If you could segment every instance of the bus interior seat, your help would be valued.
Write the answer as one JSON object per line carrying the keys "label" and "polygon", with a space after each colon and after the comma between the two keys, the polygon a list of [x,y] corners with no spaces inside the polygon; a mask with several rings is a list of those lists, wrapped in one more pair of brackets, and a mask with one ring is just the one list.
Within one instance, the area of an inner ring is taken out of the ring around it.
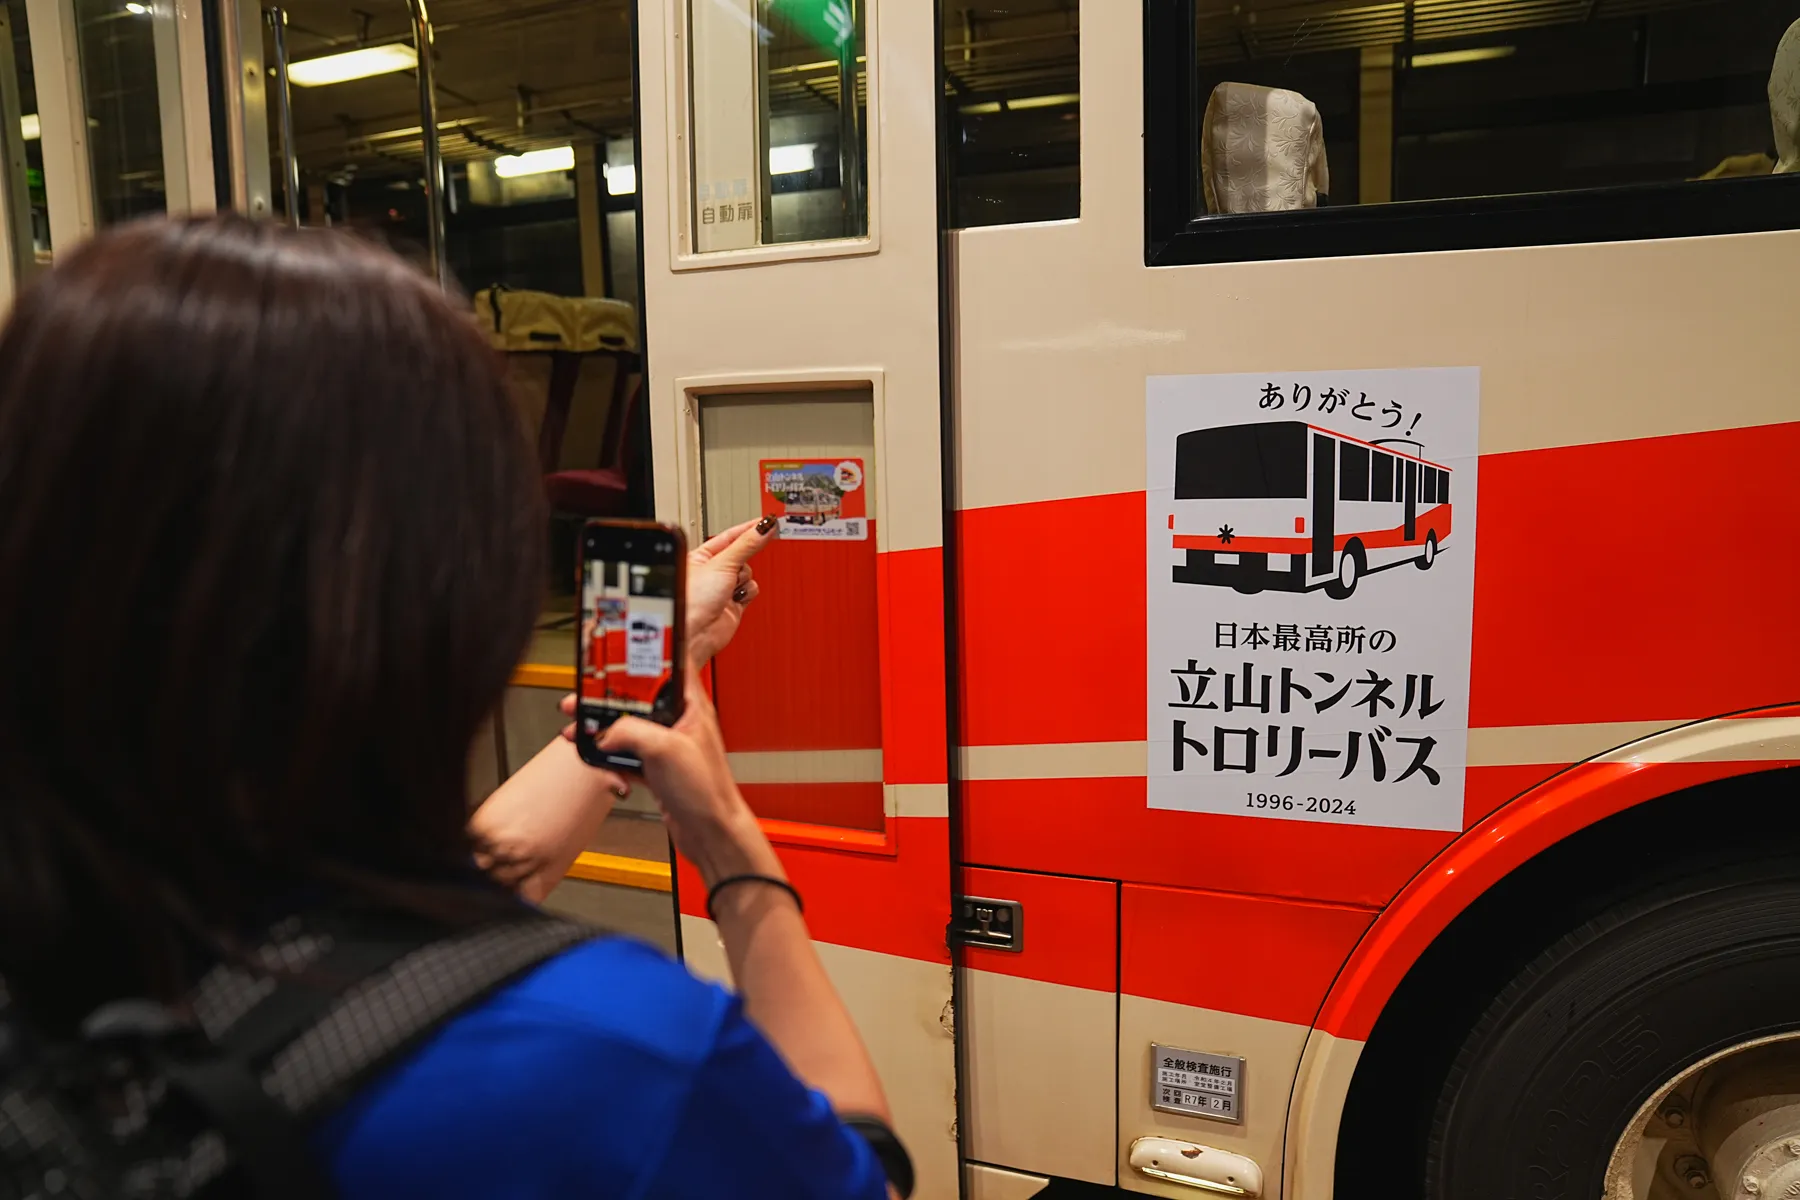
{"label": "bus interior seat", "polygon": [[1201,129],[1201,172],[1206,210],[1214,214],[1285,211],[1315,208],[1329,189],[1329,175],[1321,116],[1314,104],[1298,92],[1227,81],[1215,87],[1208,100]]}
{"label": "bus interior seat", "polygon": [[622,515],[629,507],[635,472],[630,453],[630,437],[642,380],[634,307],[619,301],[586,297],[565,297],[495,286],[475,296],[476,314],[494,346],[509,357],[515,397],[528,440],[536,450],[547,496],[558,512],[581,518]]}

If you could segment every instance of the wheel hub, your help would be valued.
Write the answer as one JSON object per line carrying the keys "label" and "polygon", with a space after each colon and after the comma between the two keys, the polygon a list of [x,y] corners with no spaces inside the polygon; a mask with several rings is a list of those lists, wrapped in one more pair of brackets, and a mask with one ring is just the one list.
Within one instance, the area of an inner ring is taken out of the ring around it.
{"label": "wheel hub", "polygon": [[1609,1165],[1605,1200],[1800,1200],[1800,1035],[1790,1034],[1744,1042],[1694,1065],[1660,1089],[1640,1110],[1617,1145]]}

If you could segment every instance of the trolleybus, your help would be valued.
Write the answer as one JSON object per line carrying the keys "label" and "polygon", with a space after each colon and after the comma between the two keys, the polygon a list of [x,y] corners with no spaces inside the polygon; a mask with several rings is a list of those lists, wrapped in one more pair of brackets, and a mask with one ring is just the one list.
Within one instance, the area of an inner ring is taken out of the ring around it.
{"label": "trolleybus", "polygon": [[[928,1200],[1156,1196],[1761,1200],[1800,1189],[1800,852],[1790,813],[1800,776],[1800,564],[1780,535],[1799,518],[1800,417],[1789,372],[1800,219],[1796,16],[1791,0],[1317,0],[608,0],[337,7],[295,0],[270,22],[254,0],[169,5],[6,0],[19,87],[0,87],[1,149],[6,288],[98,225],[142,211],[214,208],[419,229],[426,265],[460,281],[625,297],[642,316],[643,386],[613,389],[614,420],[526,415],[549,472],[580,466],[595,506],[635,494],[699,539],[761,513],[762,463],[857,460],[866,473],[867,537],[781,542],[756,562],[763,595],[711,676],[736,774],[786,860],[822,957],[870,1044]],[[566,622],[521,668],[485,760],[490,781],[551,737],[576,674]],[[694,970],[728,975],[693,872],[593,855],[578,876],[656,889]],[[514,270],[528,204],[566,249]],[[1189,772],[1169,777],[1169,712],[1183,708]],[[566,384],[548,324],[520,345]],[[1284,753],[1228,757],[1238,725]]]}

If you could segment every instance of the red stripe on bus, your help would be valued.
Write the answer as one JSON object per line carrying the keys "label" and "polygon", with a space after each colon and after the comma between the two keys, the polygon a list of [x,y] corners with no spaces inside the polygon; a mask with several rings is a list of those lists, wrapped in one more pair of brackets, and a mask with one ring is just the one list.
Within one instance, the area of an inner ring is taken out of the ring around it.
{"label": "red stripe on bus", "polygon": [[[1310,1026],[1338,970],[1375,918],[1372,909],[1335,905],[1309,904],[1198,891],[1127,885],[1121,893],[1121,990],[1127,994],[1304,1026]],[[1223,856],[1232,852],[1220,846],[1213,853]]]}
{"label": "red stripe on bus", "polygon": [[1382,912],[1339,973],[1316,1020],[1318,1027],[1338,1037],[1366,1040],[1390,996],[1413,963],[1458,914],[1512,870],[1547,847],[1604,818],[1639,803],[1689,787],[1756,771],[1796,765],[1788,760],[1763,762],[1651,764],[1590,762],[1576,765],[1463,835],[1453,846],[1435,860]]}
{"label": "red stripe on bus", "polygon": [[[1447,538],[1451,529],[1452,504],[1442,504],[1420,512],[1415,519],[1415,535],[1408,539],[1402,525],[1384,529],[1336,534],[1334,547],[1341,552],[1354,539],[1368,549],[1381,549],[1424,545],[1428,534],[1435,533],[1440,543]],[[1227,544],[1216,534],[1197,535],[1177,534],[1172,539],[1173,548],[1210,550],[1215,552],[1286,553],[1311,554],[1313,540],[1306,537],[1263,537],[1234,535]]]}
{"label": "red stripe on bus", "polygon": [[990,867],[1032,870],[1370,906],[1384,904],[1422,864],[1456,836],[1453,832],[1383,828],[1147,809],[1145,778],[1069,780],[973,781],[963,784],[964,860]]}
{"label": "red stripe on bus", "polygon": [[[1453,832],[1392,829],[1148,809],[1143,777],[1075,780],[972,781],[963,784],[964,860],[991,866],[1369,906],[1385,904],[1424,862],[1456,836]],[[1471,767],[1465,771],[1464,821],[1478,820],[1562,769],[1559,765]]]}
{"label": "red stripe on bus", "polygon": [[882,744],[878,594],[874,523],[870,521],[868,540],[840,542],[776,540],[753,563],[761,593],[734,640],[714,661],[715,695],[726,743],[734,751],[865,748]]}
{"label": "red stripe on bus", "polygon": [[[901,853],[889,856],[854,850],[777,844],[775,848],[795,887],[805,899],[807,923],[814,940],[947,965],[950,961],[944,935],[949,917],[949,821],[936,817],[902,817],[893,819],[893,832]],[[681,858],[677,864],[679,908],[686,915],[705,916],[705,888],[692,864]]]}
{"label": "red stripe on bus", "polygon": [[1794,596],[1800,592],[1800,561],[1778,534],[1800,511],[1792,490],[1793,464],[1800,459],[1800,422],[1486,456],[1480,461],[1480,500],[1472,660],[1471,725],[1498,726],[1676,719],[1794,701],[1800,672],[1800,627],[1793,619]]}
{"label": "red stripe on bus", "polygon": [[975,969],[1075,987],[1112,992],[1118,988],[1118,885],[1114,882],[1021,872],[970,868],[962,872],[959,893],[965,896],[1016,901],[1023,906],[1024,929],[1018,952],[970,947],[964,951],[963,965]]}
{"label": "red stripe on bus", "polygon": [[943,561],[941,547],[881,553],[878,563],[878,584],[884,635],[881,641],[881,661],[885,692],[882,713],[883,776],[886,782],[900,784],[941,784],[947,780],[947,754]]}
{"label": "red stripe on bus", "polygon": [[[959,514],[958,586],[962,744],[973,745],[1139,740],[1145,739],[1143,611],[1145,607],[1145,496],[1141,491],[1086,498],[966,510]],[[1093,605],[1103,602],[1105,619],[1123,622],[1112,651],[1072,671],[1071,647],[1080,644],[1095,617]]]}
{"label": "red stripe on bus", "polygon": [[[1667,720],[1792,702],[1800,672],[1800,630],[1791,619],[1791,596],[1800,591],[1800,557],[1769,541],[1770,521],[1796,510],[1785,482],[1800,452],[1800,422],[1787,424],[1484,456],[1480,464],[1480,503],[1472,645],[1471,724],[1478,727]],[[958,514],[963,742],[972,746],[1145,739],[1146,677],[1141,619],[1145,604],[1145,496],[1138,492],[966,510]],[[1126,623],[1113,652],[1082,664],[1079,700],[1048,704],[1029,701],[1037,693],[1065,695],[1063,648],[1077,623],[1078,578],[1105,580],[1107,612]]]}
{"label": "red stripe on bus", "polygon": [[1453,468],[1395,449],[1391,444],[1381,445],[1330,429],[1307,423],[1308,429],[1336,440],[1361,445],[1373,450],[1388,454],[1400,459],[1412,461],[1448,473],[1453,473]]}
{"label": "red stripe on bus", "polygon": [[1724,719],[1759,719],[1793,717],[1800,716],[1800,703],[1770,707],[1731,714]]}

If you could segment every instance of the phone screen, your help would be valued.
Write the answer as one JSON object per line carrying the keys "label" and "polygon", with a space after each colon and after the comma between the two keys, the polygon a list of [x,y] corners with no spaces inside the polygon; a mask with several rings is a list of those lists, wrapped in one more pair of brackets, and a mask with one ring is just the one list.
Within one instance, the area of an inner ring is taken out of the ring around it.
{"label": "phone screen", "polygon": [[659,526],[594,521],[584,528],[577,647],[578,678],[577,744],[585,760],[605,765],[639,765],[599,751],[593,742],[620,715],[633,715],[671,725],[681,714],[684,701],[682,689],[683,602],[685,554],[679,531]]}

